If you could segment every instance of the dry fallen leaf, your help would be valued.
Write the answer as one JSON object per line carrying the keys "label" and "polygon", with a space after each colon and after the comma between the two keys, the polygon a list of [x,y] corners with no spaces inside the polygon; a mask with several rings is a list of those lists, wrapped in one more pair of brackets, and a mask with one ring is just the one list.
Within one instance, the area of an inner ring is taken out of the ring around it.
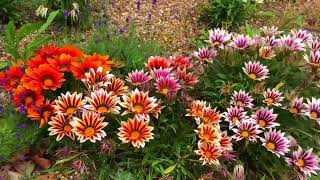
{"label": "dry fallen leaf", "polygon": [[52,163],[47,159],[39,157],[39,155],[34,155],[32,158],[33,161],[39,166],[44,169],[47,169],[51,167],[52,165]]}

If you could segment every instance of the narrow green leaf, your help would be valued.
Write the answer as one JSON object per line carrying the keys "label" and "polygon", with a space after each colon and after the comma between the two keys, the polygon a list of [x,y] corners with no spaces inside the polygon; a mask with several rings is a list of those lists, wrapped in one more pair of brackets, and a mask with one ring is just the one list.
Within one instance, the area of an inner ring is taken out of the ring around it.
{"label": "narrow green leaf", "polygon": [[10,44],[11,46],[15,46],[16,43],[15,38],[15,28],[16,28],[13,21],[10,21],[6,27],[5,34],[6,40],[6,44]]}
{"label": "narrow green leaf", "polygon": [[30,23],[23,25],[18,32],[16,36],[16,41],[19,42],[33,32],[37,31],[41,26],[41,23]]}
{"label": "narrow green leaf", "polygon": [[165,174],[169,174],[170,173],[176,168],[177,164],[173,165],[164,170],[163,174],[164,173]]}
{"label": "narrow green leaf", "polygon": [[37,34],[38,32],[38,35],[45,31],[51,24],[57,15],[59,14],[60,10],[56,10],[56,11],[50,13],[50,15],[49,15],[47,20],[46,23],[45,23],[39,28]]}
{"label": "narrow green leaf", "polygon": [[31,43],[29,43],[26,47],[25,55],[24,58],[27,59],[33,54],[35,50],[39,48],[43,45],[48,43],[48,41],[52,38],[49,36],[45,37],[40,37],[36,39],[33,39]]}

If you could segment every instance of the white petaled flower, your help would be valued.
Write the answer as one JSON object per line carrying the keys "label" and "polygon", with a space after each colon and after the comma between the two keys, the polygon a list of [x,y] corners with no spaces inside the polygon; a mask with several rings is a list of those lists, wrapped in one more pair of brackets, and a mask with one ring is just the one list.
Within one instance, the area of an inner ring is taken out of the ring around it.
{"label": "white petaled flower", "polygon": [[312,39],[313,35],[309,32],[306,30],[291,30],[291,32],[293,36],[294,37],[300,39],[305,42],[309,42],[313,40]]}
{"label": "white petaled flower", "polygon": [[279,46],[280,44],[280,40],[275,38],[275,36],[265,36],[267,37],[262,37],[263,44],[266,46],[275,47]]}
{"label": "white petaled flower", "polygon": [[195,56],[205,64],[210,63],[211,63],[216,59],[217,55],[217,51],[213,49],[209,49],[206,47],[202,48],[199,48],[199,51],[194,53]]}
{"label": "white petaled flower", "polygon": [[281,106],[280,102],[285,98],[283,96],[282,98],[282,93],[277,89],[273,88],[273,89],[268,88],[263,94],[263,95],[265,99],[263,102],[264,102],[268,105]]}
{"label": "white petaled flower", "polygon": [[240,107],[248,108],[252,108],[253,106],[253,102],[252,104],[253,98],[249,94],[242,90],[238,91],[240,92],[234,91],[232,98],[230,102],[230,104]]}
{"label": "white petaled flower", "polygon": [[277,36],[283,33],[283,31],[278,31],[278,27],[273,26],[271,27],[264,26],[260,29],[262,30],[264,35],[267,36]]}
{"label": "white petaled flower", "polygon": [[280,40],[280,44],[281,48],[285,50],[286,51],[290,51],[294,52],[305,51],[305,45],[301,39],[294,37],[293,37],[289,35],[285,35],[283,36],[282,36]]}
{"label": "white petaled flower", "polygon": [[43,5],[41,5],[37,8],[36,13],[37,16],[41,16],[43,18],[47,16],[48,8]]}
{"label": "white petaled flower", "polygon": [[234,37],[233,41],[230,44],[230,46],[238,50],[244,50],[248,48],[251,44],[251,38],[248,36],[243,35],[239,35],[235,37]]}
{"label": "white petaled flower", "polygon": [[211,30],[209,30],[209,41],[212,45],[212,46],[221,48],[222,49],[223,49],[225,44],[231,39],[231,34],[227,33],[229,32],[222,29],[218,28],[217,29]]}
{"label": "white petaled flower", "polygon": [[307,99],[307,103],[305,105],[306,108],[305,115],[312,119],[316,120],[319,124],[320,120],[320,97],[319,99],[312,97],[312,99]]}
{"label": "white petaled flower", "polygon": [[245,67],[242,67],[243,70],[249,78],[260,81],[265,79],[268,78],[269,71],[267,67],[268,66],[265,66],[259,62],[254,61],[254,62],[249,61],[248,63],[245,63]]}

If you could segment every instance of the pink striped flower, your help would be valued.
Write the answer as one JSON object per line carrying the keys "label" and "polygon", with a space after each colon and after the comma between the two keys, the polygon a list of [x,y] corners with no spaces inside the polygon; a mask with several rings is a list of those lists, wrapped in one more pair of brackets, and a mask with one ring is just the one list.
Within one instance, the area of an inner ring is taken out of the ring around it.
{"label": "pink striped flower", "polygon": [[305,104],[303,102],[303,97],[299,98],[297,98],[292,101],[290,107],[290,109],[289,109],[291,113],[295,114],[298,113],[303,113],[305,110]]}
{"label": "pink striped flower", "polygon": [[317,175],[318,173],[316,172],[320,170],[319,163],[319,159],[316,155],[312,153],[312,148],[306,151],[299,147],[299,149],[293,152],[291,157],[287,157],[286,160],[289,166],[292,167],[300,173],[302,173],[302,174],[310,177],[312,174]]}
{"label": "pink striped flower", "polygon": [[310,118],[315,120],[319,122],[320,120],[320,99],[315,99],[317,98],[312,97],[311,102],[310,99],[307,99],[307,103],[305,104],[306,110],[305,114]]}
{"label": "pink striped flower", "polygon": [[125,79],[133,85],[136,86],[141,86],[147,83],[151,78],[148,73],[148,72],[145,73],[142,69],[141,71],[135,70],[128,74],[127,79]]}
{"label": "pink striped flower", "polygon": [[279,90],[274,88],[272,89],[268,88],[267,91],[264,92],[263,95],[265,99],[263,102],[265,102],[268,106],[271,105],[277,106],[281,106],[280,102],[285,98],[282,97],[282,93]]}
{"label": "pink striped flower", "polygon": [[157,79],[155,84],[157,91],[157,92],[161,93],[165,95],[170,94],[175,94],[181,89],[181,85],[178,82],[178,80],[172,77],[161,77]]}
{"label": "pink striped flower", "polygon": [[267,37],[263,37],[262,40],[264,45],[272,47],[276,47],[280,45],[280,40],[275,38],[275,36],[265,36]]}
{"label": "pink striped flower", "polygon": [[263,131],[259,130],[259,126],[253,122],[251,121],[245,120],[247,121],[242,121],[239,123],[238,123],[236,127],[232,129],[232,130],[237,134],[233,135],[233,139],[234,139],[237,141],[239,141],[243,139],[247,140],[251,142],[256,142],[258,137],[259,137],[258,135]]}
{"label": "pink striped flower", "polygon": [[230,102],[230,104],[241,107],[250,108],[254,107],[253,106],[253,102],[252,104],[253,98],[249,94],[242,90],[238,91],[240,92],[234,91],[233,96]]}
{"label": "pink striped flower", "polygon": [[274,51],[271,46],[264,46],[260,48],[259,51],[259,56],[263,59],[269,60],[275,57],[276,55]]}
{"label": "pink striped flower", "polygon": [[285,36],[285,35],[281,37],[280,42],[280,46],[286,51],[290,51],[294,52],[305,51],[305,45],[302,41],[301,39],[293,37],[289,35]]}
{"label": "pink striped flower", "polygon": [[319,51],[320,49],[320,41],[317,39],[312,40],[314,41],[308,42],[308,45],[311,51]]}
{"label": "pink striped flower", "polygon": [[265,79],[268,78],[269,71],[267,67],[268,66],[265,66],[259,62],[254,61],[254,62],[249,61],[248,63],[245,63],[245,67],[242,67],[243,71],[247,74],[248,77],[254,80],[256,80],[260,81]]}
{"label": "pink striped flower", "polygon": [[313,35],[309,32],[306,30],[291,30],[291,32],[293,36],[294,37],[300,39],[305,42],[313,41],[312,40]]}
{"label": "pink striped flower", "polygon": [[304,58],[307,63],[320,65],[320,50],[316,51],[311,51],[309,56],[307,55],[304,56]]}
{"label": "pink striped flower", "polygon": [[237,36],[236,36],[230,44],[230,46],[236,49],[240,50],[244,50],[248,48],[251,44],[251,38],[249,36],[239,35]]}
{"label": "pink striped flower", "polygon": [[273,111],[273,109],[269,109],[268,107],[264,108],[265,107],[261,107],[256,113],[252,115],[253,120],[263,129],[268,128],[273,128],[280,125],[280,124],[276,122],[278,114],[274,114]]}
{"label": "pink striped flower", "polygon": [[290,143],[289,139],[285,137],[285,133],[280,131],[281,130],[277,131],[276,129],[270,129],[269,132],[265,132],[264,134],[264,138],[261,138],[262,144],[267,150],[275,154],[279,157],[281,156],[285,156],[285,154],[289,152]]}
{"label": "pink striped flower", "polygon": [[206,47],[203,48],[199,48],[199,51],[194,53],[195,56],[202,62],[206,64],[209,63],[211,63],[216,59],[217,55],[217,51],[213,49],[210,49],[210,50]]}
{"label": "pink striped flower", "polygon": [[163,77],[165,78],[168,77],[173,77],[174,75],[171,71],[171,69],[170,68],[166,68],[162,69],[164,68],[158,68],[160,69],[155,69],[151,71],[152,76],[155,80],[156,79]]}
{"label": "pink striped flower", "polygon": [[224,112],[223,114],[223,118],[224,116],[225,120],[229,122],[229,124],[230,128],[234,127],[237,124],[249,118],[246,114],[247,112],[244,111],[243,108],[235,106],[233,107],[227,108],[227,112]]}
{"label": "pink striped flower", "polygon": [[264,35],[267,36],[271,36],[269,37],[273,36],[277,36],[283,33],[283,31],[278,31],[278,27],[273,26],[271,27],[264,26],[260,29],[262,30]]}
{"label": "pink striped flower", "polygon": [[223,49],[225,44],[231,39],[231,34],[230,34],[226,31],[222,29],[218,28],[217,29],[211,30],[209,30],[209,41],[214,47],[218,47],[222,49]]}

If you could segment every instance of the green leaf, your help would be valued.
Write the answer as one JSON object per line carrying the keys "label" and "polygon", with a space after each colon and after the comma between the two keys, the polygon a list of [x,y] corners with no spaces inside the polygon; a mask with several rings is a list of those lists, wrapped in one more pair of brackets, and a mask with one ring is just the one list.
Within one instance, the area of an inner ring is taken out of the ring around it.
{"label": "green leaf", "polygon": [[170,173],[176,168],[177,164],[173,165],[164,170],[163,174],[164,173],[165,174],[169,174]]}
{"label": "green leaf", "polygon": [[13,56],[14,56],[15,59],[20,59],[21,57],[16,47],[12,45],[9,44],[5,44],[5,50],[10,54]]}
{"label": "green leaf", "polygon": [[47,20],[46,23],[45,23],[39,28],[37,34],[38,32],[38,35],[45,31],[51,24],[57,15],[59,14],[60,10],[56,10],[56,11],[50,13],[50,15],[49,15]]}
{"label": "green leaf", "polygon": [[10,44],[11,46],[15,46],[16,43],[15,38],[15,28],[16,28],[13,21],[10,21],[6,27],[5,34],[6,40],[6,44]]}
{"label": "green leaf", "polygon": [[24,59],[28,59],[33,54],[35,50],[39,48],[43,45],[48,43],[48,41],[52,38],[49,36],[45,37],[40,37],[36,39],[33,39],[31,43],[29,43],[26,47],[25,56],[24,54]]}
{"label": "green leaf", "polygon": [[23,25],[18,32],[16,36],[16,41],[19,42],[33,32],[37,31],[41,26],[41,23],[30,23]]}

